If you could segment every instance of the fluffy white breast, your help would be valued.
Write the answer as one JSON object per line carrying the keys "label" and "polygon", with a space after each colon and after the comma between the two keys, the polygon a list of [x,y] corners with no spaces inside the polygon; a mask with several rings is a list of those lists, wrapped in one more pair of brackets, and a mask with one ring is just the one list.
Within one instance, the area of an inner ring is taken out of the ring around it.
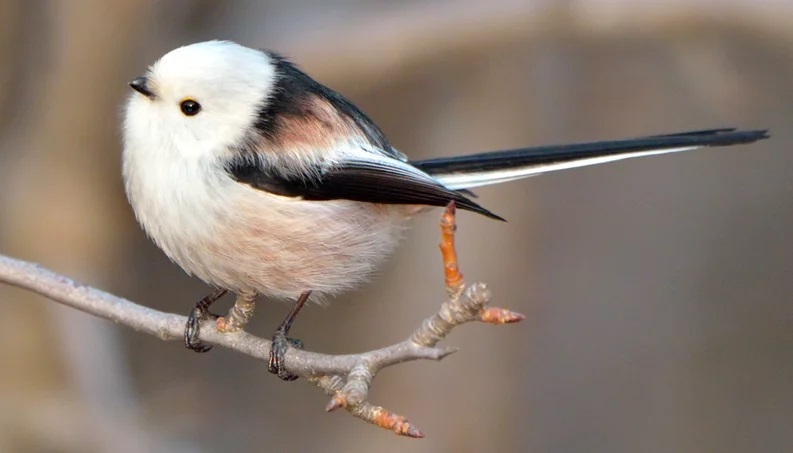
{"label": "fluffy white breast", "polygon": [[[224,188],[232,184],[217,163],[231,149],[245,140],[260,108],[270,94],[274,83],[275,73],[269,58],[265,53],[225,41],[209,41],[174,49],[151,66],[145,75],[147,87],[153,94],[152,98],[133,92],[127,102],[124,118],[123,133],[124,137],[123,172],[128,196],[138,218],[148,233],[168,252],[164,229],[180,230],[187,234],[199,227],[196,220],[202,216],[216,214],[215,206],[223,198]],[[187,98],[200,103],[201,109],[196,116],[184,115],[179,104]]]}
{"label": "fluffy white breast", "polygon": [[[251,134],[258,113],[270,95],[275,82],[274,69],[265,53],[224,42],[208,42],[184,47],[169,53],[151,67],[146,75],[150,98],[135,92],[128,100],[124,120],[123,174],[128,197],[138,219],[147,233],[171,259],[188,272],[209,283],[235,291],[251,292],[290,299],[306,289],[333,294],[363,281],[394,248],[406,219],[405,207],[380,206],[342,200],[315,202],[274,195],[237,182],[227,173],[223,162],[256,134]],[[185,116],[178,105],[186,98],[196,100],[202,107],[196,116]],[[331,147],[335,154],[351,145]]]}
{"label": "fluffy white breast", "polygon": [[[276,73],[265,53],[228,42],[211,41],[179,48],[167,54],[149,68],[145,75],[147,87],[154,95],[149,97],[134,92],[129,96],[124,114],[123,135],[123,173],[128,197],[138,219],[146,231],[168,256],[192,273],[191,252],[203,238],[216,233],[213,219],[222,214],[236,185],[218,162],[247,138],[258,111],[271,93]],[[200,103],[201,109],[197,115],[187,116],[181,110],[180,105],[186,98]]]}

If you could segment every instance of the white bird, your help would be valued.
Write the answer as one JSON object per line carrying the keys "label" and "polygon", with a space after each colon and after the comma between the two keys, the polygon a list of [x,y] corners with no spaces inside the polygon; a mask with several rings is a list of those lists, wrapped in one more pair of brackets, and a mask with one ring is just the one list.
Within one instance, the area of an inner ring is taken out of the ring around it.
{"label": "white bird", "polygon": [[255,297],[298,300],[276,333],[268,368],[284,379],[294,379],[282,366],[290,324],[312,292],[320,297],[353,288],[366,280],[394,249],[409,218],[427,206],[442,206],[453,200],[460,208],[501,219],[469,198],[465,189],[520,179],[541,173],[632,158],[711,147],[749,143],[768,137],[762,130],[717,129],[623,140],[518,149],[412,162],[392,146],[375,123],[345,97],[322,85],[274,52],[252,49],[227,41],[211,41],[185,46],[169,52],[130,84],[135,91],[127,100],[123,128],[123,174],[128,198],[142,227],[167,256],[186,271],[218,289],[194,307],[185,334],[186,346],[202,353],[210,348],[198,342],[198,322],[209,315],[208,306],[228,290],[238,294],[236,308],[243,322],[227,330],[239,329],[251,315]]}

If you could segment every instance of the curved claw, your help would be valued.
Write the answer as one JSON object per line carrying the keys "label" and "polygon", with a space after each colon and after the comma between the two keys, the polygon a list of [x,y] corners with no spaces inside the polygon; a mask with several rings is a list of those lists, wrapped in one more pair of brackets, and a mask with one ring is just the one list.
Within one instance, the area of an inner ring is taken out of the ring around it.
{"label": "curved claw", "polygon": [[199,340],[200,332],[200,324],[203,319],[209,317],[215,317],[215,315],[196,307],[189,314],[185,327],[184,340],[186,348],[199,353],[205,353],[211,350],[212,346],[202,342]]}
{"label": "curved claw", "polygon": [[294,381],[300,377],[293,374],[286,370],[284,364],[284,356],[290,345],[299,349],[303,349],[303,342],[298,339],[287,338],[280,330],[272,337],[272,344],[269,355],[268,362],[268,372],[275,374],[281,379],[285,381]]}
{"label": "curved claw", "polygon": [[228,290],[221,288],[217,288],[211,293],[196,303],[193,309],[188,316],[184,332],[184,340],[186,348],[201,353],[205,353],[212,349],[212,346],[204,343],[199,340],[200,334],[200,325],[201,321],[207,318],[212,319],[216,319],[219,317],[209,312],[209,306],[226,294]]}

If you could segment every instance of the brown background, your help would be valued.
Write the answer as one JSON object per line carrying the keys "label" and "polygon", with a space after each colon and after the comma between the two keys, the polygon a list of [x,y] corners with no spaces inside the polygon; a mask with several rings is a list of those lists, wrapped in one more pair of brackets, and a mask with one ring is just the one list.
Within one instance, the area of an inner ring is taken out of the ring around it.
{"label": "brown background", "polygon": [[[635,160],[553,174],[478,191],[484,204],[511,221],[503,225],[471,214],[460,215],[460,250],[465,276],[490,283],[497,303],[528,314],[523,325],[500,328],[466,325],[447,341],[463,350],[441,363],[414,363],[387,370],[376,380],[372,400],[408,416],[429,435],[422,442],[398,438],[341,414],[324,414],[325,397],[306,383],[283,383],[268,374],[263,364],[221,349],[202,356],[70,310],[15,289],[0,287],[0,452],[163,451],[472,451],[603,452],[790,451],[793,446],[793,138],[793,5],[789,2],[541,2],[453,0],[426,2],[275,0],[260,2],[48,1],[3,0],[0,4],[0,252],[38,263],[158,309],[186,313],[208,287],[186,276],[141,234],[124,197],[119,171],[119,113],[131,79],[162,54],[179,45],[217,37],[279,50],[369,112],[401,150],[416,158],[526,145],[625,137],[731,125],[770,128],[774,139],[755,145]],[[443,295],[435,213],[417,221],[401,249],[376,282],[325,309],[313,307],[302,315],[294,331],[313,351],[359,352],[399,340],[437,307]],[[268,335],[283,315],[285,306],[262,304],[251,330]]]}

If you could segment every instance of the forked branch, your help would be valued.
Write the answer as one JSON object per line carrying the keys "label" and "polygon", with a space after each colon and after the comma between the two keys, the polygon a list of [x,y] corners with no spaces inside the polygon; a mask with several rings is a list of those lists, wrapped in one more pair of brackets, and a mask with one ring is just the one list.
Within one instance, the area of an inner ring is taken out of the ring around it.
{"label": "forked branch", "polygon": [[[440,246],[443,258],[448,298],[441,306],[438,312],[429,317],[404,341],[379,349],[358,354],[328,355],[290,348],[285,357],[286,369],[316,385],[332,398],[325,409],[329,411],[345,408],[351,415],[401,435],[412,437],[423,437],[422,433],[405,418],[368,402],[368,392],[377,373],[384,368],[404,362],[423,359],[440,360],[456,350],[437,346],[456,326],[474,321],[496,324],[512,323],[524,319],[523,315],[500,308],[487,308],[491,295],[485,285],[480,283],[466,285],[459,270],[454,243],[455,221],[455,208],[451,203],[445,210],[441,220],[442,240]],[[0,255],[0,282],[35,292],[60,303],[158,337],[164,340],[182,340],[187,317],[161,312],[82,284],[32,263],[17,260]],[[206,322],[201,327],[200,338],[203,342],[231,349],[261,360],[268,360],[271,342],[244,332],[219,333],[212,322]]]}

